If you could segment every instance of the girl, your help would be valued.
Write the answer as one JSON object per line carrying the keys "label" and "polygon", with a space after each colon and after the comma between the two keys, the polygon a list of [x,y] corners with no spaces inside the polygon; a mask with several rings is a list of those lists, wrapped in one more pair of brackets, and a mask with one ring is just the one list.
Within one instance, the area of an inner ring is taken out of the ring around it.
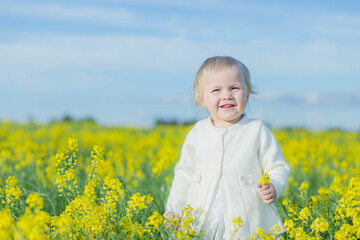
{"label": "girl", "polygon": [[[188,204],[194,209],[193,214],[199,216],[195,223],[197,232],[202,231],[206,239],[212,239],[215,233],[215,239],[227,239],[238,238],[247,239],[256,229],[262,227],[267,233],[276,224],[280,226],[283,233],[284,229],[274,203],[286,187],[289,171],[289,166],[285,161],[276,140],[271,132],[263,122],[248,118],[244,113],[249,96],[253,92],[247,67],[239,61],[230,57],[214,57],[206,60],[197,72],[194,83],[194,92],[195,100],[210,113],[209,118],[197,122],[187,136],[182,149],[180,159],[175,168],[175,174],[166,206],[165,219],[176,218],[180,219],[185,206]],[[240,216],[244,224],[237,233],[231,227],[232,220]],[[270,176],[270,182],[265,184],[257,183],[266,171]]]}

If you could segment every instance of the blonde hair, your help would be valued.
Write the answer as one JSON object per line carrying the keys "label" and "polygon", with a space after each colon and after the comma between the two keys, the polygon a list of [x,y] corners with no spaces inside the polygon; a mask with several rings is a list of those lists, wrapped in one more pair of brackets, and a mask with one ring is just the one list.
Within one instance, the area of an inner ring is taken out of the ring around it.
{"label": "blonde hair", "polygon": [[245,78],[244,80],[246,84],[248,97],[249,97],[250,93],[255,93],[251,84],[250,79],[250,74],[248,68],[241,62],[231,57],[225,56],[216,56],[207,59],[201,66],[198,71],[195,77],[193,87],[193,96],[195,101],[197,105],[201,106],[202,93],[203,87],[202,85],[207,73],[215,73],[220,71],[226,68],[233,67],[237,69],[239,77],[240,79],[240,73],[244,74]]}

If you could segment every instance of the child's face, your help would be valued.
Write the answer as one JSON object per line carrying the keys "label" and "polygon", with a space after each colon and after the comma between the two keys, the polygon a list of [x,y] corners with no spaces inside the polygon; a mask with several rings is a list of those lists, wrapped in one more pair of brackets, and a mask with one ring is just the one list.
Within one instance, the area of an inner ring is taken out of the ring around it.
{"label": "child's face", "polygon": [[241,71],[240,73],[234,68],[228,67],[216,73],[208,74],[203,81],[203,90],[201,102],[204,107],[208,109],[212,117],[214,126],[217,127],[227,127],[232,125],[239,121],[242,113],[245,110],[248,98],[246,84],[244,80],[245,77]]}

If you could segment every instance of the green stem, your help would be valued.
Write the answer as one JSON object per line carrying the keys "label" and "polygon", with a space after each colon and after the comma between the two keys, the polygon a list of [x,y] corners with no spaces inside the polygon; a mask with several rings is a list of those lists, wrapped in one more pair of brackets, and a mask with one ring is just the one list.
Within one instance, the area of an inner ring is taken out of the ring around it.
{"label": "green stem", "polygon": [[270,204],[268,204],[273,210],[276,214],[276,217],[278,217],[278,214],[274,207]]}

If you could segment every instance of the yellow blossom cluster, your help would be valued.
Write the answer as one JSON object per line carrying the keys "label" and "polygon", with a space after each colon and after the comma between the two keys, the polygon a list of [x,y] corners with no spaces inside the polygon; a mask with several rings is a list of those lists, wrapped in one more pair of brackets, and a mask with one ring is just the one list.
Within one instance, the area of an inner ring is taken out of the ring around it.
{"label": "yellow blossom cluster", "polygon": [[[174,224],[175,228],[169,229],[165,227],[162,215],[173,175],[173,169],[179,158],[180,150],[186,135],[192,126],[157,126],[153,128],[143,128],[105,127],[92,123],[67,122],[46,124],[0,122],[0,239],[202,239],[202,233],[194,227],[198,216],[190,206],[186,207],[180,223]],[[284,239],[360,239],[360,178],[360,133],[332,130],[315,132],[304,129],[273,130],[291,169],[288,185],[276,205],[286,230],[282,235]],[[278,225],[271,230],[256,229],[250,239],[272,239],[282,231]],[[234,232],[242,226],[241,218],[236,218],[233,223]],[[269,177],[264,174],[262,182],[269,182]]]}
{"label": "yellow blossom cluster", "polygon": [[[197,239],[202,235],[201,233],[197,234],[195,228],[195,223],[199,216],[195,216],[198,215],[195,213],[193,208],[189,205],[186,205],[184,209],[182,218],[180,224],[180,226],[175,230],[174,235],[176,239],[187,240],[193,240]],[[179,223],[175,222],[174,224],[175,226]]]}
{"label": "yellow blossom cluster", "polygon": [[233,219],[231,223],[231,231],[230,229],[232,236],[231,234],[231,239],[240,239],[241,236],[240,235],[239,231],[242,226],[243,226],[243,222],[240,216],[238,217]]}
{"label": "yellow blossom cluster", "polygon": [[12,216],[11,217],[11,212],[9,208],[5,208],[0,211],[0,236],[4,239],[12,239],[14,235],[13,227],[15,224],[15,222]]}
{"label": "yellow blossom cluster", "polygon": [[274,225],[270,232],[268,233],[267,233],[263,230],[265,229],[259,228],[249,237],[249,240],[273,240],[277,239],[281,240],[285,239],[282,237],[278,237],[278,236],[281,231],[281,227],[278,225]]}
{"label": "yellow blossom cluster", "polygon": [[121,228],[121,232],[124,233],[127,239],[137,238],[141,239],[149,237],[153,237],[159,229],[163,221],[163,217],[156,211],[153,212],[152,215],[147,218],[147,222],[142,225],[140,217],[148,210],[149,204],[151,204],[154,198],[150,195],[141,195],[140,193],[136,193],[131,196],[129,201],[127,202],[126,213],[122,218],[119,224],[120,224]]}
{"label": "yellow blossom cluster", "polygon": [[61,196],[65,195],[67,197],[71,195],[75,196],[79,193],[78,186],[78,182],[76,173],[77,159],[78,144],[77,140],[75,136],[68,137],[68,149],[65,153],[61,151],[57,153],[55,158],[56,162],[55,166],[57,170],[56,185],[57,183],[58,190]]}
{"label": "yellow blossom cluster", "polygon": [[25,213],[21,215],[17,221],[15,233],[14,232],[15,239],[27,239],[31,240],[44,239],[48,239],[48,236],[50,228],[49,226],[50,222],[50,217],[48,213],[42,210],[44,203],[43,198],[39,195],[35,193],[30,193],[26,200],[27,206],[25,210]]}
{"label": "yellow blossom cluster", "polygon": [[[108,208],[107,204],[97,204],[97,196],[95,192],[95,188],[98,184],[97,180],[90,180],[84,189],[84,194],[78,196],[66,206],[65,211],[58,216],[53,216],[51,220],[52,228],[52,234],[63,239],[67,238],[71,239],[80,237],[81,236],[88,236],[94,238],[101,236],[105,229],[111,226],[112,222],[110,217],[113,212],[111,208]],[[116,194],[122,194],[120,192]]]}
{"label": "yellow blossom cluster", "polygon": [[11,208],[5,208],[0,211],[0,235],[1,239],[27,239],[31,240],[44,239],[48,239],[49,233],[49,229],[50,217],[48,213],[42,210],[43,206],[43,199],[39,195],[35,193],[31,193],[26,200],[27,206],[25,209],[25,213],[20,216],[16,222],[11,213]]}
{"label": "yellow blossom cluster", "polygon": [[148,231],[153,234],[154,234],[156,229],[159,229],[160,226],[163,222],[163,217],[159,212],[155,211],[149,218],[148,216],[148,222],[144,225],[149,228]]}
{"label": "yellow blossom cluster", "polygon": [[268,183],[270,181],[270,177],[268,173],[266,171],[264,174],[260,176],[260,178],[259,183],[264,184]]}
{"label": "yellow blossom cluster", "polygon": [[19,187],[18,184],[17,180],[15,176],[9,176],[7,180],[6,181],[5,193],[6,199],[6,203],[10,205],[13,205],[15,201],[19,199],[22,194],[22,192]]}
{"label": "yellow blossom cluster", "polygon": [[360,133],[349,133],[336,130],[316,133],[303,130],[288,132],[285,140],[284,132],[280,131],[276,135],[284,152],[284,156],[288,159],[292,170],[288,186],[282,199],[283,214],[285,218],[284,225],[286,229],[285,237],[289,239],[356,239],[360,237],[360,227],[358,220],[360,216],[359,211],[360,204],[359,203],[360,196],[355,194],[360,191],[360,187],[355,183],[359,181],[360,169],[360,160],[359,156],[360,152]]}
{"label": "yellow blossom cluster", "polygon": [[87,171],[89,174],[91,180],[93,178],[99,175],[98,174],[102,177],[106,176],[106,174],[100,174],[106,171],[103,171],[106,169],[104,165],[106,150],[104,145],[100,144],[96,144],[93,149],[91,153],[91,164],[87,167]]}

